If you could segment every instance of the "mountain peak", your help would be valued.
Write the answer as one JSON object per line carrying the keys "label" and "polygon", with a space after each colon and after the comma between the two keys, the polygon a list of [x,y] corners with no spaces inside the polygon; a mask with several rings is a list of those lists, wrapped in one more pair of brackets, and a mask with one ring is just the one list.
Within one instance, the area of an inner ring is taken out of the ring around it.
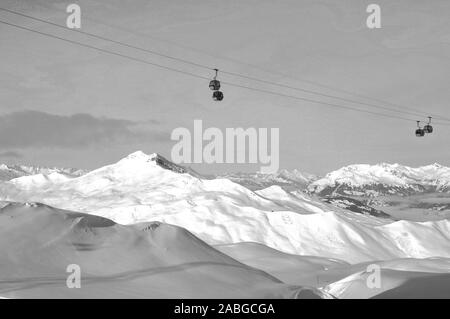
{"label": "mountain peak", "polygon": [[140,150],[137,151],[132,153],[125,157],[123,160],[137,160],[142,161],[140,160],[149,161],[156,161],[154,160],[161,155],[157,154],[158,153],[147,154]]}
{"label": "mountain peak", "polygon": [[197,176],[198,174],[192,170],[179,165],[172,162],[161,155],[156,153],[147,154],[140,150],[130,154],[117,163],[123,164],[134,163],[153,163],[162,168],[168,170],[178,173],[189,173],[192,175]]}

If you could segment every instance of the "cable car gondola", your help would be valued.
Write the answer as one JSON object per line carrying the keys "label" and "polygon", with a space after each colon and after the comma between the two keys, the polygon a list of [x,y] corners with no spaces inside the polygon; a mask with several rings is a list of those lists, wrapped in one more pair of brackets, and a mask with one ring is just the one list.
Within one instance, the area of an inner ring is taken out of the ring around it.
{"label": "cable car gondola", "polygon": [[420,121],[417,121],[417,125],[418,127],[415,132],[415,135],[418,137],[423,137],[425,134],[425,130],[420,127]]}
{"label": "cable car gondola", "polygon": [[432,133],[433,131],[433,127],[431,125],[431,121],[432,117],[429,117],[429,121],[427,125],[425,125],[423,129],[425,132],[426,133]]}
{"label": "cable car gondola", "polygon": [[220,82],[221,81],[217,80],[218,73],[218,69],[214,69],[215,71],[215,75],[213,79],[214,80],[211,80],[209,84],[209,88],[214,91],[212,96],[213,100],[218,101],[222,101],[224,97],[223,93],[220,91],[219,90],[221,86]]}
{"label": "cable car gondola", "polygon": [[217,80],[218,70],[219,69],[214,69],[216,73],[213,79],[214,80],[211,80],[209,84],[209,88],[214,91],[215,91],[219,90],[221,85],[219,80]]}
{"label": "cable car gondola", "polygon": [[212,96],[215,101],[219,101],[223,100],[224,96],[222,92],[220,91],[214,91],[213,94],[213,96]]}

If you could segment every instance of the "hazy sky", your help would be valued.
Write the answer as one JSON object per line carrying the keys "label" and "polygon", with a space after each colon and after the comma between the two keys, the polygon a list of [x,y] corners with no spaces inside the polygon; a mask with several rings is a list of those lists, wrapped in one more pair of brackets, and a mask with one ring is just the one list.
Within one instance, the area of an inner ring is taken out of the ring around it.
{"label": "hazy sky", "polygon": [[[169,157],[173,143],[169,135],[175,127],[193,128],[193,119],[202,119],[205,127],[280,127],[280,167],[322,174],[345,165],[356,163],[396,162],[416,166],[437,162],[450,167],[449,126],[436,126],[434,134],[419,139],[414,136],[415,123],[380,117],[224,86],[225,99],[219,103],[212,101],[207,81],[160,69],[6,26],[0,24],[0,162],[95,168],[115,161],[134,151],[157,152]],[[267,80],[352,98],[343,94],[299,80],[306,80],[442,115],[450,118],[449,102],[450,98],[450,0],[363,1],[318,0],[226,0],[81,0],[82,30],[228,71],[241,73]],[[213,76],[208,71],[97,40],[0,11],[0,19],[204,76]],[[67,5],[76,1],[36,0],[1,0],[1,6],[65,25]],[[359,106],[222,75],[221,80],[354,107]],[[382,7],[382,29],[371,30],[366,27],[366,6],[376,2]],[[204,165],[192,165],[200,172],[257,170],[260,165]],[[261,69],[269,69],[292,77],[267,73]]]}

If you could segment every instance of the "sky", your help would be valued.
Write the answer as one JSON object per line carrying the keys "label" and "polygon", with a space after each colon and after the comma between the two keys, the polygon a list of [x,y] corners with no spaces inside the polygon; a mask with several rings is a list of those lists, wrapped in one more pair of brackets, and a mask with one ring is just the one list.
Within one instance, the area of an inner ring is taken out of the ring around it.
{"label": "sky", "polygon": [[[411,119],[404,121],[223,85],[225,100],[213,102],[207,81],[86,48],[0,24],[0,162],[72,167],[93,169],[116,161],[134,151],[157,152],[170,159],[171,149],[177,143],[170,139],[171,132],[178,127],[193,129],[194,119],[202,119],[204,128],[280,128],[280,167],[322,174],[349,164],[386,162],[417,166],[435,163],[450,166],[450,121],[439,121],[447,125],[435,125],[435,133],[419,139],[414,136],[415,120],[426,120],[415,116],[390,113]],[[64,25],[67,17],[66,8],[71,3],[80,4],[82,30],[165,54],[212,67],[286,85],[368,103],[376,102],[344,93],[344,91],[422,110],[424,114],[437,114],[450,119],[449,103],[450,99],[450,2],[446,0],[363,1],[359,0],[228,0],[82,0],[78,1],[34,0],[2,0],[0,6]],[[208,70],[106,42],[0,11],[0,20],[12,23],[209,78],[214,75]],[[225,82],[348,106],[369,109],[362,105],[272,86],[219,73],[219,78]],[[222,173],[228,171],[257,171],[261,164],[192,164],[193,169],[205,173]],[[382,28],[368,29],[366,8],[371,2],[381,6]]]}

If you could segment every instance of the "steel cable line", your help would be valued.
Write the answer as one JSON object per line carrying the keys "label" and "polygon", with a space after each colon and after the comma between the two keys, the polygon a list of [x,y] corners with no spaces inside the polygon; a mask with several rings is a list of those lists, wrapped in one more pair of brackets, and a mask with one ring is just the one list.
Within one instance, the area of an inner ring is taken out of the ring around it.
{"label": "steel cable line", "polygon": [[[101,52],[135,61],[156,67],[190,76],[204,80],[210,81],[210,78],[193,73],[162,65],[127,55],[83,43],[40,31],[0,20],[0,23],[6,25],[55,39]],[[415,120],[389,114],[374,112],[367,110],[320,101],[281,93],[237,84],[229,82],[222,82],[225,84],[234,87],[260,92],[277,96],[284,97],[327,106],[350,110],[358,112],[370,114],[389,118],[398,119],[410,122],[418,122]],[[447,125],[443,123],[437,123],[435,124]]]}
{"label": "steel cable line", "polygon": [[[311,90],[291,86],[270,81],[233,72],[221,70],[221,73],[249,80],[280,87],[316,95],[328,98],[340,100],[346,102],[363,105],[388,111],[397,113],[423,117],[425,116],[432,115],[435,119],[439,119],[447,121],[450,121],[450,119],[444,118],[444,117],[431,114],[426,114],[425,112],[412,109],[413,112],[402,110],[393,109],[388,107],[378,105],[354,100],[342,97]],[[53,22],[35,17],[15,11],[0,7],[0,10],[54,26],[65,30],[69,30],[75,32],[108,42],[120,45],[137,50],[187,64],[212,71],[216,70],[214,68],[198,63],[164,54],[151,50],[112,39],[95,34],[75,29],[67,29],[66,27]]]}
{"label": "steel cable line", "polygon": [[[292,79],[298,82],[301,82],[309,84],[329,90],[364,99],[369,100],[400,109],[404,109],[419,113],[422,117],[425,113],[425,112],[417,108],[410,107],[390,102],[380,99],[357,93],[340,88],[332,87],[332,86],[301,78],[275,70],[263,67],[226,56],[215,54],[189,46],[180,44],[176,42],[148,35],[148,34],[137,33],[129,29],[123,28],[116,25],[106,23],[96,20],[90,20],[108,27],[115,28],[142,37],[146,37],[161,42],[167,43],[177,47],[200,53],[204,55],[242,65],[270,74]],[[450,121],[450,118],[434,113],[426,113],[427,115],[446,121]],[[365,102],[350,100],[354,103],[364,104]],[[334,99],[343,99],[337,96],[333,96]],[[302,90],[299,87],[295,89]]]}
{"label": "steel cable line", "polygon": [[179,73],[191,76],[205,80],[209,80],[208,77],[181,70],[163,65],[162,65],[145,60],[133,57],[127,55],[112,51],[104,49],[80,42],[61,37],[22,26],[14,24],[4,21],[0,20],[0,23],[31,32],[39,34],[45,36],[50,37],[70,43],[88,48],[113,55],[119,56],[125,58],[144,63],[157,67]]}
{"label": "steel cable line", "polygon": [[[269,74],[281,76],[293,79],[297,81],[310,84],[337,92],[339,92],[356,97],[374,101],[400,109],[405,109],[416,112],[422,116],[425,114],[422,110],[394,103],[360,94],[339,88],[334,87],[309,80],[303,79],[274,70],[261,67],[250,63],[244,62],[225,56],[215,54],[215,55],[196,48],[180,44],[176,42],[167,40],[141,33],[138,33],[137,36],[153,39],[160,42],[164,42],[182,48],[203,54],[212,57],[233,62],[234,63],[244,65],[264,72]],[[102,25],[124,31],[136,35],[135,31],[112,24],[108,24],[104,22],[93,19],[87,19],[89,20]],[[446,121],[450,121],[450,118],[445,117],[436,113],[427,113],[427,116],[431,116]],[[346,99],[351,102],[363,104],[363,102]],[[341,98],[331,95],[329,96],[340,100]],[[210,68],[206,66],[197,64],[201,67]],[[189,63],[196,63],[191,61],[186,61]],[[7,11],[14,13],[11,9]],[[42,7],[45,7],[41,4]],[[299,88],[295,88],[300,90]]]}
{"label": "steel cable line", "polygon": [[[113,24],[107,23],[92,18],[87,20],[89,20],[95,23],[126,32],[141,37],[149,38],[157,41],[166,43],[185,49],[218,59],[225,60],[252,68],[269,74],[281,76],[285,78],[290,78],[297,81],[306,83],[333,91],[342,93],[356,97],[377,102],[401,109],[405,109],[425,114],[419,109],[398,104],[386,101],[382,99],[372,97],[340,88],[334,87],[313,81],[297,77],[278,71],[235,59],[230,57],[216,54],[193,47],[165,39],[163,39],[143,33],[136,33],[136,31]],[[450,121],[450,118],[447,118],[441,115],[430,113],[426,113],[430,116],[441,119],[446,121]],[[50,8],[41,4],[39,5],[48,9]],[[91,0],[89,0],[96,3],[99,1]]]}
{"label": "steel cable line", "polygon": [[264,93],[294,99],[312,103],[321,104],[327,106],[340,108],[369,114],[391,118],[402,120],[410,122],[418,122],[415,120],[399,116],[388,114],[375,112],[367,110],[331,103],[319,101],[301,97],[290,95],[285,94],[273,91],[266,90],[242,85],[222,81],[222,83],[231,86]]}
{"label": "steel cable line", "polygon": [[331,95],[311,90],[294,87],[287,85],[275,83],[268,81],[248,76],[242,75],[236,73],[225,71],[220,71],[221,73],[230,75],[244,78],[262,83],[274,85],[285,88],[303,92],[318,95],[323,97],[330,98],[352,103],[359,104],[375,108],[386,110],[392,112],[404,114],[408,114],[410,115],[423,117],[426,113],[403,111],[377,105],[363,102],[356,101],[349,99],[341,97]]}
{"label": "steel cable line", "polygon": [[214,68],[194,62],[180,58],[179,58],[164,54],[151,50],[140,47],[126,43],[108,38],[95,34],[77,29],[70,29],[65,26],[46,20],[35,17],[18,12],[0,7],[0,10],[27,18],[47,24],[69,31],[75,32],[108,42],[120,45],[137,50],[155,55],[169,59],[188,64],[201,68],[209,70],[214,70]]}

